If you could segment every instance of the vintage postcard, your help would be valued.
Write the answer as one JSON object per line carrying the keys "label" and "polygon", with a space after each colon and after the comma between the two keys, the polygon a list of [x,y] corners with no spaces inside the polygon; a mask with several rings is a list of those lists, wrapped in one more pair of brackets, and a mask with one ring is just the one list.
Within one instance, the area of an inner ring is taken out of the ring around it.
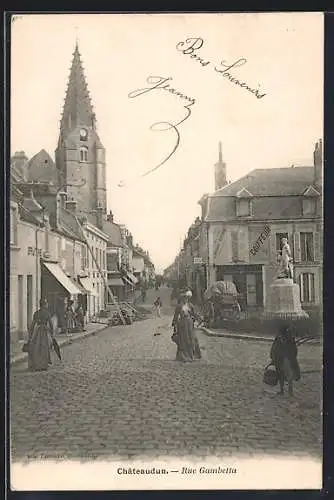
{"label": "vintage postcard", "polygon": [[22,14],[11,17],[10,273],[10,372],[11,486],[12,490],[273,489],[321,489],[322,479],[323,80],[324,25],[322,13],[148,14]]}

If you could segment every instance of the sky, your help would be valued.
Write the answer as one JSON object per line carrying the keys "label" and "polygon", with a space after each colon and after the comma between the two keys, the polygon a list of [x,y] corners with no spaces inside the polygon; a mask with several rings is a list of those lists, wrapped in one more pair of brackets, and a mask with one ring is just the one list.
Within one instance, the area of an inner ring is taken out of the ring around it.
{"label": "sky", "polygon": [[[227,166],[227,178],[232,182],[256,168],[274,168],[312,164],[314,144],[323,134],[323,15],[319,13],[207,14],[179,14],[89,14],[31,15],[18,16],[12,23],[11,68],[11,151],[24,150],[29,158],[44,148],[53,159],[59,132],[59,125],[74,47],[77,39],[97,121],[98,134],[106,150],[107,170],[107,203],[118,223],[125,224],[133,234],[135,241],[148,250],[158,272],[172,263],[191,224],[200,213],[198,202],[202,195],[214,191],[214,165],[218,158],[218,142],[222,142],[223,158]],[[258,96],[219,73],[229,67],[230,76],[258,91]],[[199,47],[193,54],[201,57],[202,61],[181,52],[194,44]],[[139,89],[150,89],[159,82],[175,90],[158,88],[140,94]],[[169,156],[161,167],[153,170]]]}

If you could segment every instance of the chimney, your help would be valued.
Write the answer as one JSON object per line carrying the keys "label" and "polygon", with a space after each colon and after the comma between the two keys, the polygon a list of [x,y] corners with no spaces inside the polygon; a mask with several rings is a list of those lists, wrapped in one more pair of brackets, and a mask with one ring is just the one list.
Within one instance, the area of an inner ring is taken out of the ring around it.
{"label": "chimney", "polygon": [[315,144],[315,148],[313,156],[314,158],[314,184],[318,186],[322,185],[322,176],[323,158],[322,145],[322,141],[320,138],[319,141]]}
{"label": "chimney", "polygon": [[218,161],[215,165],[215,189],[216,191],[220,189],[227,184],[226,175],[226,165],[223,161],[222,156],[222,144],[223,143],[219,142],[219,157]]}
{"label": "chimney", "polygon": [[66,192],[62,191],[61,191],[57,193],[56,198],[56,228],[58,228],[60,227],[61,217],[61,210],[65,208],[66,208],[66,200],[67,196]]}
{"label": "chimney", "polygon": [[72,198],[71,200],[67,200],[65,203],[65,205],[66,209],[74,214],[76,214],[77,208],[77,201]]}
{"label": "chimney", "polygon": [[28,160],[28,158],[25,153],[24,151],[17,151],[11,159],[12,166],[16,166],[15,167],[25,180],[26,180],[26,172],[24,168],[24,166]]}
{"label": "chimney", "polygon": [[114,221],[114,217],[112,212],[111,209],[107,215],[107,221],[112,222]]}
{"label": "chimney", "polygon": [[98,206],[96,210],[96,224],[99,229],[103,230],[103,221],[104,211],[103,207],[99,206]]}

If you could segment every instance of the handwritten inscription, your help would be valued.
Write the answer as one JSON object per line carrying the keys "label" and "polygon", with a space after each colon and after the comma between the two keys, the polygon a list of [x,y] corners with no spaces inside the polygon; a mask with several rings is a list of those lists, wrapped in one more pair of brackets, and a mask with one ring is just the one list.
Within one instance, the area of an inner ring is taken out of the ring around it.
{"label": "handwritten inscription", "polygon": [[250,250],[250,253],[254,256],[255,256],[269,235],[271,231],[271,230],[269,226],[265,226],[264,230],[263,230]]}
{"label": "handwritten inscription", "polygon": [[[258,88],[253,88],[245,82],[239,79],[234,76],[233,72],[247,63],[247,58],[240,58],[232,63],[225,60],[221,61],[219,65],[215,65],[214,68],[215,72],[219,73],[222,77],[226,78],[232,83],[246,90],[254,95],[257,99],[261,99],[268,94],[262,93],[258,84]],[[204,46],[204,40],[198,37],[196,38],[188,38],[184,41],[179,42],[176,46],[176,49],[186,55],[190,56],[190,58],[197,62],[203,67],[212,65],[211,61],[199,56],[198,51]]]}
{"label": "handwritten inscription", "polygon": [[[154,131],[163,132],[172,131],[175,135],[175,143],[172,149],[157,166],[142,174],[141,177],[144,177],[152,173],[162,166],[176,151],[180,143],[180,139],[179,126],[189,118],[191,114],[191,108],[196,102],[195,98],[187,96],[186,94],[172,87],[170,83],[173,79],[172,77],[149,76],[146,81],[149,86],[131,91],[128,95],[129,98],[136,98],[143,95],[158,91],[162,91],[167,92],[175,96],[185,103],[183,107],[185,111],[185,115],[178,122],[174,123],[167,121],[160,121],[155,123],[150,126],[150,130]],[[122,188],[125,184],[122,181],[118,186]]]}

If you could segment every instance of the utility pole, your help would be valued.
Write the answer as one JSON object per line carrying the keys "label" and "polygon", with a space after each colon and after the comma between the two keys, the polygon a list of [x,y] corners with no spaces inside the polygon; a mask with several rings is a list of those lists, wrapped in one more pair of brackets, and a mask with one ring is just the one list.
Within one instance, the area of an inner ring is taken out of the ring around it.
{"label": "utility pole", "polygon": [[115,298],[100,267],[90,246],[82,226],[76,215],[77,214],[73,214],[84,239],[86,243],[93,260],[97,268],[99,273],[103,280],[105,287],[108,291],[113,302],[113,303],[116,307],[120,318],[123,324],[123,325],[127,325],[123,314],[119,305],[115,299]]}

